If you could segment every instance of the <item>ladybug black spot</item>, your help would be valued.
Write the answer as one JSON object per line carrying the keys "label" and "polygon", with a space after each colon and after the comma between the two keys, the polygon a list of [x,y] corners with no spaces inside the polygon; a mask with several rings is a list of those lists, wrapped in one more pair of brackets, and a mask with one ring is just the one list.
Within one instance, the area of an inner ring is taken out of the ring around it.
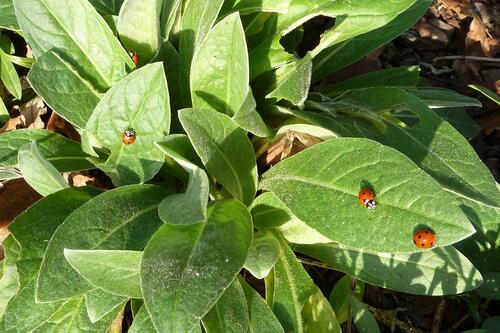
{"label": "ladybug black spot", "polygon": [[413,240],[414,244],[416,245],[417,244],[415,240]]}
{"label": "ladybug black spot", "polygon": [[421,243],[421,246],[424,247],[425,245],[425,243]]}
{"label": "ladybug black spot", "polygon": [[423,237],[420,235],[418,235],[418,239],[421,239]]}

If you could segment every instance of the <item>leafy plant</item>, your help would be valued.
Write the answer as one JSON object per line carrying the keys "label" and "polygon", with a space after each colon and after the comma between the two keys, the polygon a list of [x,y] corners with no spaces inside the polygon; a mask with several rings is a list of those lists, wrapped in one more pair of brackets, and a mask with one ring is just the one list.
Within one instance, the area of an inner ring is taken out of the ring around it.
{"label": "leafy plant", "polygon": [[[498,185],[466,140],[478,131],[463,111],[464,106],[480,106],[479,102],[447,90],[425,87],[416,68],[398,68],[370,73],[318,90],[317,82],[400,34],[420,18],[432,1],[398,0],[388,5],[379,1],[283,0],[275,1],[231,0],[147,1],[139,0],[0,0],[0,26],[22,34],[36,58],[27,78],[32,88],[57,113],[81,133],[81,143],[46,130],[17,130],[0,135],[0,175],[3,180],[22,177],[43,197],[9,225],[10,235],[3,243],[6,254],[0,286],[0,327],[3,332],[106,332],[130,299],[134,319],[129,332],[340,332],[340,323],[348,320],[348,308],[360,332],[379,330],[362,299],[364,283],[418,295],[449,295],[477,289],[479,293],[498,299],[500,198]],[[336,285],[328,301],[296,258],[306,255],[348,275]],[[99,169],[108,175],[116,187],[108,190],[69,187],[60,172]],[[335,19],[335,24],[323,32],[318,45],[307,51],[302,50],[303,23],[320,15]],[[432,249],[416,248],[412,239],[414,232],[425,229],[438,235]],[[265,157],[274,154],[278,160],[291,155],[294,138],[302,138],[305,150],[270,167]],[[265,282],[265,299],[239,273],[243,269]],[[357,195],[364,187],[374,192],[375,210],[359,204]],[[135,65],[127,52],[138,54],[140,61]],[[8,51],[0,51],[0,56],[14,59]],[[358,289],[349,287],[352,280],[358,280]]]}

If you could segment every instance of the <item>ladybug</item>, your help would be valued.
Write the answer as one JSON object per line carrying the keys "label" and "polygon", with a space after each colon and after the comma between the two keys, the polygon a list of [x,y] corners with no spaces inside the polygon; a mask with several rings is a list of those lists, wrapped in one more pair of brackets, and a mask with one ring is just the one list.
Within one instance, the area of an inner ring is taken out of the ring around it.
{"label": "ladybug", "polygon": [[374,193],[370,190],[365,188],[360,191],[358,195],[358,199],[361,204],[365,207],[369,209],[374,209],[376,208],[376,204],[374,198]]}
{"label": "ladybug", "polygon": [[416,232],[413,237],[413,241],[417,248],[432,248],[434,245],[436,241],[436,234],[433,232],[429,230],[422,230],[417,232]]}
{"label": "ladybug", "polygon": [[135,130],[131,129],[126,129],[122,134],[121,139],[122,137],[122,142],[126,145],[130,145],[130,144],[134,143],[136,136]]}
{"label": "ladybug", "polygon": [[139,65],[138,64],[140,60],[140,58],[138,54],[132,51],[129,51],[128,54],[134,63],[135,65]]}

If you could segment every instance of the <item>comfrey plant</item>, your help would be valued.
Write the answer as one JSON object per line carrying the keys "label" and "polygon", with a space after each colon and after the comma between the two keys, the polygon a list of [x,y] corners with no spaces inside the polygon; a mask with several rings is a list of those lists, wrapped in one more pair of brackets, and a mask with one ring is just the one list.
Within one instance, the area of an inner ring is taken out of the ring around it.
{"label": "comfrey plant", "polygon": [[[10,223],[0,284],[0,332],[107,332],[129,303],[134,319],[128,332],[339,332],[350,307],[356,324],[375,333],[379,329],[362,301],[363,283],[420,295],[458,294],[475,289],[484,295],[498,297],[500,198],[498,185],[463,136],[474,136],[474,125],[455,116],[465,116],[463,106],[479,106],[479,101],[426,85],[415,67],[395,68],[369,73],[328,87],[316,83],[402,33],[423,15],[431,0],[363,1],[359,0],[0,0],[0,26],[22,36],[32,51],[35,62],[26,61],[30,89],[80,133],[81,143],[44,129],[23,129],[0,134],[1,179],[22,178],[44,197]],[[296,258],[330,267],[348,274],[335,287],[329,302]],[[69,187],[61,172],[99,169],[110,178],[115,187],[105,191],[91,187]],[[303,51],[304,23],[320,15],[335,20],[312,49]],[[20,61],[5,47],[0,53],[3,73],[8,70],[3,58]],[[254,289],[259,278],[265,281],[265,297]]]}

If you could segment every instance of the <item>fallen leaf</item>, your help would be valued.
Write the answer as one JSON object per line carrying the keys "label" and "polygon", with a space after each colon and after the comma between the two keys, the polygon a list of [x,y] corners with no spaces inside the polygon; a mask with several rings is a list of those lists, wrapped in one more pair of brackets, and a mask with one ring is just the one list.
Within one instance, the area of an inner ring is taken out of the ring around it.
{"label": "fallen leaf", "polygon": [[47,124],[47,130],[53,131],[61,134],[67,137],[76,141],[80,141],[81,139],[79,134],[70,123],[65,120],[56,113],[52,111],[52,113]]}
{"label": "fallen leaf", "polygon": [[25,128],[34,128],[41,129],[45,127],[45,125],[41,119],[41,116],[47,113],[47,108],[44,103],[41,97],[37,96],[35,98],[20,106],[19,109],[21,119]]}
{"label": "fallen leaf", "polygon": [[79,187],[87,186],[91,186],[95,185],[96,181],[95,177],[89,175],[88,172],[65,172],[67,173],[63,173],[63,176],[66,181],[70,186]]}
{"label": "fallen leaf", "polygon": [[0,228],[7,225],[16,217],[34,203],[42,197],[34,190],[22,179],[11,180],[5,181],[2,188],[0,188]]}

